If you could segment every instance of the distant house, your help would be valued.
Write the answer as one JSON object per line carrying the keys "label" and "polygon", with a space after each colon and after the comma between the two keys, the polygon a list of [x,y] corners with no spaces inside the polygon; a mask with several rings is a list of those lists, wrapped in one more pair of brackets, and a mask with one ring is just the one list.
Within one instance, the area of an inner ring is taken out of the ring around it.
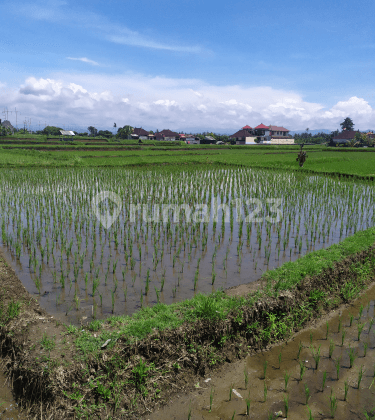
{"label": "distant house", "polygon": [[185,140],[187,144],[200,144],[200,138],[195,136],[191,134],[186,134],[185,136]]}
{"label": "distant house", "polygon": [[210,136],[205,136],[205,138],[201,140],[200,139],[200,144],[216,144],[216,140],[217,141],[214,137]]}
{"label": "distant house", "polygon": [[179,134],[170,130],[166,129],[162,130],[162,131],[155,133],[155,138],[156,140],[167,141],[175,141],[179,139]]}
{"label": "distant house", "polygon": [[134,127],[133,132],[131,135],[132,139],[137,139],[146,140],[150,138],[148,132],[142,128],[135,128]]}
{"label": "distant house", "polygon": [[230,138],[236,141],[236,144],[243,144],[241,145],[250,144],[256,144],[255,139],[256,141],[256,137],[253,130],[250,126],[246,125],[242,129],[230,136]]}
{"label": "distant house", "polygon": [[359,133],[359,129],[358,131],[348,130],[343,130],[343,131],[333,138],[333,142],[338,143],[346,143],[350,141],[355,139],[356,134]]}
{"label": "distant house", "polygon": [[263,144],[294,144],[294,140],[289,134],[289,130],[283,127],[275,126],[271,125],[267,126],[263,124],[261,124],[253,128],[247,125],[237,132],[233,134],[230,138],[236,141],[236,144],[247,144],[249,145],[258,143]]}

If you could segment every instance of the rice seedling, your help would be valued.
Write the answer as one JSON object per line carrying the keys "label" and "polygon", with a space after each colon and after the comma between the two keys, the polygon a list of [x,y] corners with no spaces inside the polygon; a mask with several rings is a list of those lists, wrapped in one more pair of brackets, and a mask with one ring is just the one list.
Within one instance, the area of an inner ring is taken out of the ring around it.
{"label": "rice seedling", "polygon": [[280,370],[281,367],[282,354],[281,350],[278,356],[279,368]]}
{"label": "rice seedling", "polygon": [[361,366],[358,373],[358,377],[357,388],[360,389],[360,384],[362,380],[363,374],[366,371],[362,368],[364,367],[362,364]]}
{"label": "rice seedling", "polygon": [[310,393],[310,389],[308,387],[306,383],[304,384],[305,398],[305,404],[307,405],[311,397]]}
{"label": "rice seedling", "polygon": [[303,346],[301,342],[299,342],[298,354],[297,355],[297,361],[300,357],[300,356]]}
{"label": "rice seedling", "polygon": [[268,361],[265,361],[263,364],[263,377],[264,381],[266,379],[266,375],[268,363]]}
{"label": "rice seedling", "polygon": [[247,389],[248,383],[248,372],[246,368],[244,370],[244,375],[245,389]]}
{"label": "rice seedling", "polygon": [[309,406],[307,406],[308,414],[308,420],[314,420],[312,413],[312,412]]}
{"label": "rice seedling", "polygon": [[288,418],[289,404],[289,395],[287,395],[283,397],[284,404],[285,416],[287,418]]}
{"label": "rice seedling", "polygon": [[339,357],[335,360],[334,361],[335,366],[337,375],[337,380],[339,380],[339,376],[341,364],[341,356]]}
{"label": "rice seedling", "polygon": [[315,369],[318,370],[319,364],[321,357],[320,353],[321,349],[321,346],[318,346],[320,347],[316,350],[312,347],[310,347],[311,349],[312,354],[313,358],[314,359],[316,364]]}
{"label": "rice seedling", "polygon": [[346,330],[344,328],[342,331],[341,342],[341,346],[343,346],[346,334]]}
{"label": "rice seedling", "polygon": [[323,373],[322,382],[322,393],[324,390],[327,377],[327,373],[326,369]]}
{"label": "rice seedling", "polygon": [[329,358],[331,359],[335,348],[335,344],[332,339],[331,341],[330,339],[329,352]]}
{"label": "rice seedling", "polygon": [[284,375],[284,388],[285,392],[287,392],[287,388],[289,380],[291,375],[287,372],[285,372]]}
{"label": "rice seedling", "polygon": [[211,412],[212,411],[212,407],[214,395],[215,391],[213,387],[211,387],[210,396],[210,405],[209,412]]}
{"label": "rice seedling", "polygon": [[300,370],[300,375],[299,380],[302,381],[305,371],[306,367],[304,363],[304,361],[299,360]]}
{"label": "rice seedling", "polygon": [[249,416],[250,416],[251,398],[250,400],[250,392],[249,390],[248,396],[245,400],[246,404],[246,415]]}
{"label": "rice seedling", "polygon": [[331,390],[331,394],[329,398],[330,402],[330,412],[332,419],[333,417],[334,419],[337,408],[338,402],[336,397],[334,394],[333,387]]}
{"label": "rice seedling", "polygon": [[264,380],[264,402],[266,402],[267,398],[267,394],[268,390],[266,382]]}
{"label": "rice seedling", "polygon": [[344,401],[347,401],[347,397],[349,388],[349,386],[347,379],[344,384]]}
{"label": "rice seedling", "polygon": [[356,359],[358,354],[354,349],[350,347],[350,343],[349,345],[349,350],[348,354],[350,363],[350,368],[352,368],[355,360]]}
{"label": "rice seedling", "polygon": [[358,341],[360,341],[360,337],[364,327],[366,323],[359,323],[357,324],[358,336],[357,334]]}
{"label": "rice seedling", "polygon": [[329,330],[329,324],[327,320],[326,322],[326,340],[328,340]]}
{"label": "rice seedling", "polygon": [[361,304],[359,311],[359,321],[362,317],[362,316],[364,308],[363,304]]}
{"label": "rice seedling", "polygon": [[350,319],[349,326],[351,327],[353,322],[354,316],[355,315],[350,314]]}

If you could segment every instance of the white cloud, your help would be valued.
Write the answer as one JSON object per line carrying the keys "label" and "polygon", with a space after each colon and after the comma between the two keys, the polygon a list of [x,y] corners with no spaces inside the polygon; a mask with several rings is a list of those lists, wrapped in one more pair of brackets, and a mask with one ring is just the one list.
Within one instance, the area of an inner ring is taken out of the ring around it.
{"label": "white cloud", "polygon": [[80,61],[93,65],[97,66],[98,65],[100,64],[96,62],[85,57],[79,58],[70,57],[66,57],[67,59],[72,60]]}
{"label": "white cloud", "polygon": [[233,133],[246,124],[253,126],[260,123],[284,126],[292,130],[328,128],[336,129],[346,116],[352,117],[357,129],[374,128],[375,111],[365,99],[354,96],[338,102],[329,109],[320,104],[306,101],[298,93],[266,87],[224,86],[215,86],[196,79],[173,79],[132,74],[114,76],[83,74],[57,74],[47,78],[28,77],[24,84],[13,90],[5,89],[0,90],[0,99],[11,109],[15,107],[26,117],[48,121],[52,124],[64,123],[79,126],[95,125],[99,127],[111,127],[114,121],[120,126],[127,124],[155,129],[168,128],[176,130],[225,131]]}

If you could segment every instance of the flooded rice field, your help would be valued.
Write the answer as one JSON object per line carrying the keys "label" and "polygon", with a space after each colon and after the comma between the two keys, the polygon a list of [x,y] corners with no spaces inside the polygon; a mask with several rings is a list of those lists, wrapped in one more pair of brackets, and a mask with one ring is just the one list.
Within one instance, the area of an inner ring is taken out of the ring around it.
{"label": "flooded rice field", "polygon": [[375,325],[374,311],[375,285],[353,304],[330,314],[315,327],[306,329],[295,335],[292,340],[276,345],[270,350],[253,354],[240,361],[225,366],[218,371],[205,378],[196,378],[195,391],[187,395],[178,395],[165,407],[145,416],[146,420],[177,420],[186,418],[210,420],[229,419],[271,419],[306,420],[321,419],[360,420],[373,419],[375,414],[374,394],[375,376]]}
{"label": "flooded rice field", "polygon": [[205,293],[257,280],[267,270],[296,259],[311,251],[329,246],[360,230],[373,226],[375,219],[375,189],[373,184],[334,180],[326,177],[252,169],[230,169],[207,165],[198,168],[170,166],[152,169],[75,169],[22,170],[14,169],[1,170],[0,213],[1,244],[9,261],[27,289],[55,317],[77,324],[83,319],[103,318],[110,315],[131,314],[142,306],[153,305],[158,302],[171,303],[188,298],[199,292]]}

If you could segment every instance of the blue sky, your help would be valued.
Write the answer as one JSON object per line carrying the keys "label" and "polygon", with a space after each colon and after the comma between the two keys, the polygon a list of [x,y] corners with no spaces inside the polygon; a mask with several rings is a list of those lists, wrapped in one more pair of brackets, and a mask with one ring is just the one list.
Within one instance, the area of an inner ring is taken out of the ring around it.
{"label": "blue sky", "polygon": [[[375,89],[374,80],[375,58],[375,34],[371,18],[374,14],[375,3],[368,1],[273,1],[173,1],[169,0],[149,1],[86,1],[54,0],[29,2],[13,0],[2,2],[2,24],[0,28],[0,110],[17,108],[19,121],[30,117],[37,124],[65,125],[71,129],[91,125],[103,128],[128,124],[154,130],[166,128],[188,131],[208,131],[232,133],[246,124],[254,126],[260,123],[282,125],[292,130],[311,129],[336,129],[346,116],[350,116],[359,130],[374,127]],[[15,113],[8,117],[15,124]]]}

